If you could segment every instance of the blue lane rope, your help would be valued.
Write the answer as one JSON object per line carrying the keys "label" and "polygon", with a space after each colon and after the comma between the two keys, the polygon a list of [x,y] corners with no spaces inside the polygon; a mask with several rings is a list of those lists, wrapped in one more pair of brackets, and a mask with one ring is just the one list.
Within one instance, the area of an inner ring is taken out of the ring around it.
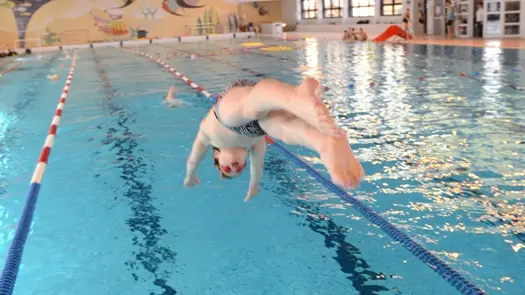
{"label": "blue lane rope", "polygon": [[271,146],[275,146],[284,156],[305,170],[318,181],[329,190],[337,195],[344,201],[350,204],[360,213],[371,222],[379,227],[394,240],[399,242],[411,253],[427,265],[433,270],[445,279],[448,283],[454,287],[464,295],[486,295],[485,292],[471,283],[464,277],[441,260],[424,248],[372,209],[361,202],[344,191],[288,150],[278,142],[274,142]]}
{"label": "blue lane rope", "polygon": [[36,207],[37,200],[41,185],[38,183],[31,183],[29,192],[20,221],[19,222],[13,239],[11,243],[3,270],[0,279],[0,295],[11,295],[13,291],[20,265],[26,240],[29,234],[33,217]]}

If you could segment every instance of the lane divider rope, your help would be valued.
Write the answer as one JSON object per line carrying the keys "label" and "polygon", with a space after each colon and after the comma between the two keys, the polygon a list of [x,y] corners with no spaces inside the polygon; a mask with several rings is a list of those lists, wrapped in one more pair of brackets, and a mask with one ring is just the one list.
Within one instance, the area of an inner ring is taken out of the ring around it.
{"label": "lane divider rope", "polygon": [[[400,243],[412,254],[419,259],[446,280],[452,286],[458,290],[462,295],[487,295],[484,291],[473,284],[458,272],[450,267],[448,264],[434,255],[400,230],[387,220],[372,209],[334,184],[329,180],[280,144],[267,136],[266,141],[274,146],[286,157],[305,170],[329,190],[337,195],[344,201],[348,203],[371,222],[379,227],[394,240]],[[160,59],[146,53],[127,49],[123,50],[145,57],[146,57],[162,66],[178,78],[183,80],[191,87],[199,91],[204,95],[211,100],[213,95],[197,84]]]}
{"label": "lane divider rope", "polygon": [[22,63],[19,62],[9,68],[5,70],[0,73],[0,77],[1,77],[8,73],[9,72],[14,70],[18,68]]}
{"label": "lane divider rope", "polygon": [[77,53],[74,54],[70,70],[68,75],[48,133],[37,164],[32,177],[28,196],[25,203],[14,237],[11,243],[3,270],[0,277],[0,295],[11,295],[13,291],[22,258],[23,252],[30,230],[42,181],[48,161],[49,155],[55,139],[58,127],[66,99],[69,93],[70,86],[72,81],[76,65]]}

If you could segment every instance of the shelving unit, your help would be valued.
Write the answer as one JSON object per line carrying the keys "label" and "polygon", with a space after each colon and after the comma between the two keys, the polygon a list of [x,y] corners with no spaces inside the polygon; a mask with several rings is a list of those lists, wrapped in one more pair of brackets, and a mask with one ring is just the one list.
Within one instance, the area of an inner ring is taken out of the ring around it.
{"label": "shelving unit", "polygon": [[521,33],[520,25],[521,25],[522,10],[523,8],[519,0],[485,0],[485,15],[484,36],[489,37],[519,37]]}
{"label": "shelving unit", "polygon": [[503,31],[503,35],[511,37],[516,37],[520,35],[521,8],[521,4],[519,0],[512,0],[510,1],[505,1],[504,4]]}
{"label": "shelving unit", "polygon": [[468,0],[459,0],[455,7],[455,24],[456,36],[460,38],[473,38],[473,25],[471,17],[473,13],[473,2]]}

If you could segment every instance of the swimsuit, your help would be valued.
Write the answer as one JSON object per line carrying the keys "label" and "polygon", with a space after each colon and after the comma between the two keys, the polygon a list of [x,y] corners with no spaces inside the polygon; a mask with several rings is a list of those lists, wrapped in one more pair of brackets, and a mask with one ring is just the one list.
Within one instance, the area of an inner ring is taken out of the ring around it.
{"label": "swimsuit", "polygon": [[[216,118],[222,126],[240,135],[250,137],[256,137],[265,136],[266,132],[260,127],[258,120],[254,120],[241,125],[235,126],[230,126],[224,123],[220,115],[219,110],[219,106],[221,99],[220,99],[213,105],[213,111]],[[225,94],[230,90],[236,87],[255,86],[258,82],[247,80],[235,80],[226,88],[221,97]]]}

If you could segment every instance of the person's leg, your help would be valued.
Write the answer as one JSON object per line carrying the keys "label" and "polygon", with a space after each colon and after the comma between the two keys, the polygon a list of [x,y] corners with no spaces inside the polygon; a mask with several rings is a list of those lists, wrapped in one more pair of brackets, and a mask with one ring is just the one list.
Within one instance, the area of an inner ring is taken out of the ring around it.
{"label": "person's leg", "polygon": [[281,111],[272,112],[264,119],[259,121],[261,126],[269,136],[279,139],[290,145],[298,145],[306,147],[319,153],[322,161],[335,184],[347,187],[357,187],[364,174],[363,168],[353,153],[350,146],[346,135],[338,137],[329,136],[322,133],[297,117]]}
{"label": "person's leg", "polygon": [[478,37],[482,38],[482,37],[483,31],[482,33],[483,28],[482,27],[482,23],[480,22],[478,22]]}
{"label": "person's leg", "polygon": [[[233,126],[241,125],[254,120],[259,120],[265,117],[269,112],[281,110],[293,114],[325,134],[332,135],[336,135],[338,129],[330,113],[324,104],[321,99],[321,87],[318,81],[312,78],[307,78],[300,85],[296,86],[275,80],[271,79],[266,79],[258,83],[254,86],[246,93],[240,91],[234,92],[235,88],[231,91],[227,93],[220,105],[221,115],[226,124]],[[239,94],[243,96],[241,99],[238,98]]]}

